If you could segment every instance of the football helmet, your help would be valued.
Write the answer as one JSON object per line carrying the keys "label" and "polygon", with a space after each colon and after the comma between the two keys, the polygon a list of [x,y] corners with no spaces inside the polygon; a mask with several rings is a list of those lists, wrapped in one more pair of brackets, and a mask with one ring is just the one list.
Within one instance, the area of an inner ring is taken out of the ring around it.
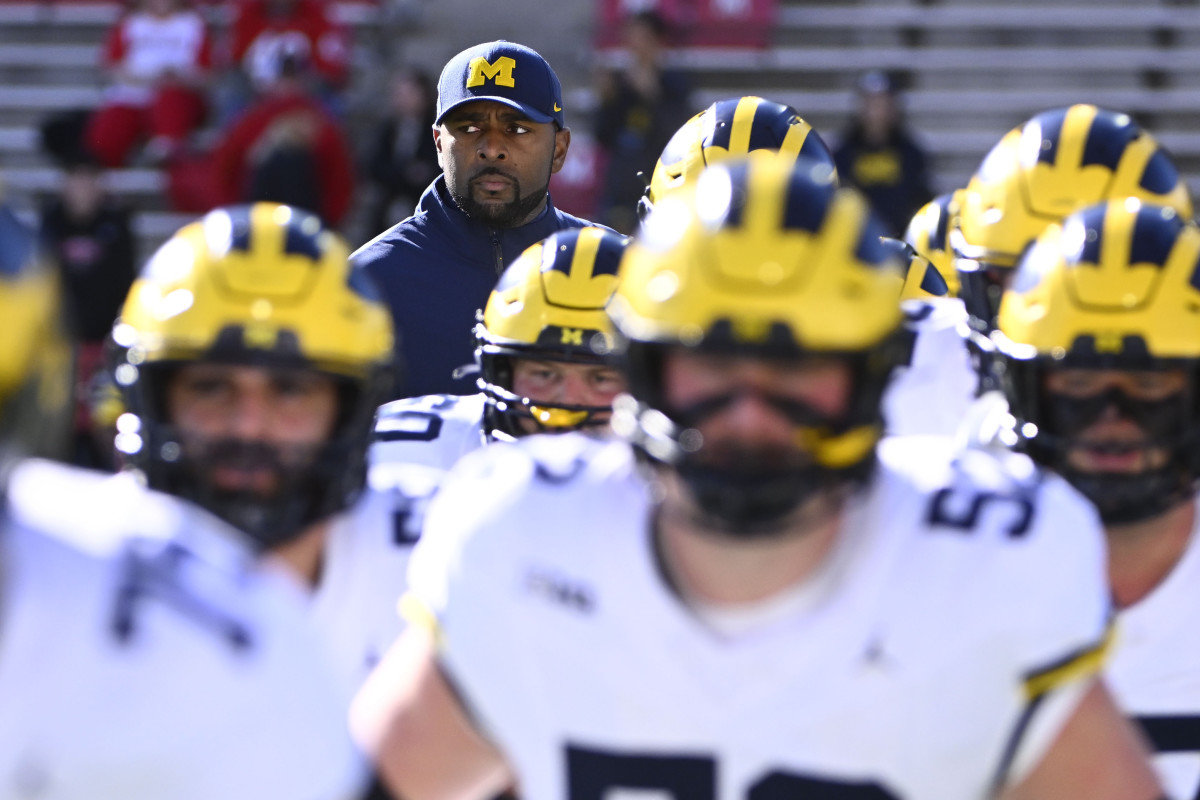
{"label": "football helmet", "polygon": [[[620,285],[610,307],[630,379],[630,393],[614,404],[613,429],[651,459],[674,468],[701,509],[732,535],[751,536],[774,530],[777,522],[821,488],[864,480],[874,462],[875,446],[882,432],[881,396],[894,367],[908,362],[912,336],[904,329],[899,302],[904,266],[881,241],[882,227],[859,192],[837,187],[827,165],[801,158],[789,163],[765,152],[711,166],[685,188],[658,202],[623,260]],[[849,406],[833,417],[791,400],[770,399],[793,423],[803,465],[778,468],[758,465],[716,466],[706,462],[701,434],[693,426],[721,407],[723,399],[688,409],[669,407],[662,383],[662,366],[668,350],[682,348],[766,359],[798,360],[812,355],[834,358],[849,365],[852,383]]]}
{"label": "football helmet", "polygon": [[[376,407],[388,398],[395,376],[391,315],[363,272],[350,269],[346,243],[312,214],[272,202],[216,209],[181,229],[152,256],[133,285],[113,330],[113,373],[127,411],[117,419],[116,449],[129,464],[143,471],[151,486],[195,501],[245,531],[263,550],[284,543],[315,521],[352,505],[365,486],[366,452]],[[166,391],[171,378],[180,366],[198,361],[314,371],[332,377],[339,389],[336,425],[326,441],[304,459],[285,459],[261,443],[230,441],[196,443],[196,436],[174,425],[166,410]],[[208,476],[216,456],[264,460],[280,476],[279,489],[268,497],[248,491],[234,492],[216,487]]]}
{"label": "football helmet", "polygon": [[963,189],[938,196],[923,206],[912,218],[903,237],[917,252],[929,260],[945,280],[950,296],[959,296],[959,279],[954,264],[953,254],[948,244],[950,221],[957,212]]}
{"label": "football helmet", "polygon": [[7,207],[0,206],[0,319],[4,319],[5,333],[0,339],[0,470],[6,469],[15,458],[28,455],[63,456],[68,438],[73,397],[73,350],[63,329],[60,291],[56,272],[41,258],[36,238]]}
{"label": "football helmet", "polygon": [[[1019,263],[1011,286],[1004,294],[993,339],[1019,442],[1036,460],[1061,473],[1093,501],[1106,523],[1123,523],[1151,517],[1194,494],[1200,471],[1200,259],[1200,230],[1173,208],[1150,205],[1128,198],[1091,206],[1044,231]],[[1129,395],[1121,387],[1061,393],[1048,389],[1047,378],[1060,369],[1132,371],[1141,374],[1181,370],[1186,377],[1184,389],[1150,397]],[[1081,446],[1110,454],[1145,452],[1142,472],[1106,472],[1073,467],[1068,451]],[[1106,414],[1135,422],[1145,438],[1117,443],[1088,438],[1084,431]],[[1157,467],[1150,454],[1154,448],[1168,454]]]}
{"label": "football helmet", "polygon": [[885,236],[881,238],[881,243],[905,268],[905,277],[900,296],[900,301],[947,296],[949,292],[946,282],[930,261],[905,241]]}
{"label": "football helmet", "polygon": [[836,177],[836,169],[831,151],[814,129],[791,107],[753,95],[717,101],[691,118],[672,136],[659,158],[644,196],[639,202],[639,217],[643,219],[665,194],[678,188],[708,165],[716,163],[726,158],[764,149],[779,151],[789,161],[801,156],[820,162]]}
{"label": "football helmet", "polygon": [[1006,134],[989,152],[962,194],[949,236],[961,285],[960,292],[977,331],[991,331],[1005,281],[1022,252],[1048,224],[1059,222],[1081,208],[1110,199],[1135,197],[1144,202],[1167,206],[1189,220],[1192,215],[1192,202],[1181,175],[1164,149],[1127,115],[1083,104],[1042,112]]}
{"label": "football helmet", "polygon": [[512,393],[512,358],[518,358],[603,365],[612,349],[612,330],[605,309],[617,285],[617,272],[628,238],[599,227],[561,230],[524,251],[502,274],[475,328],[475,355],[480,375],[476,383],[486,398],[484,425],[488,437],[508,439],[524,434],[517,418],[532,419],[540,432],[562,432],[606,425],[611,406],[557,405],[536,402]]}

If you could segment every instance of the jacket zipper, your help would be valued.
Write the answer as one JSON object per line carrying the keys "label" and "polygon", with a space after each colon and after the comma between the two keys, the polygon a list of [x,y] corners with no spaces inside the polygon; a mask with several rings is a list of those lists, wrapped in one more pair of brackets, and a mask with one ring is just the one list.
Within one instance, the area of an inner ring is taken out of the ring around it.
{"label": "jacket zipper", "polygon": [[495,257],[496,273],[499,277],[503,272],[505,267],[503,257],[503,252],[501,244],[499,240],[497,231],[489,229],[494,257]]}

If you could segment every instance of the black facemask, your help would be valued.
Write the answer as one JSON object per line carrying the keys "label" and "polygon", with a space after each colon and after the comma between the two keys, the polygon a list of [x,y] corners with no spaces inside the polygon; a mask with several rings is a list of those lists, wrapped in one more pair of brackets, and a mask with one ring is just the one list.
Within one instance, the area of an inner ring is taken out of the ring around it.
{"label": "black facemask", "polygon": [[[815,463],[810,454],[799,448],[773,445],[701,442],[696,428],[703,420],[736,402],[740,394],[731,393],[707,399],[679,411],[673,415],[678,424],[692,433],[680,436],[682,442],[692,441],[697,451],[683,458],[675,467],[697,505],[707,517],[708,525],[726,534],[746,538],[756,538],[778,534],[786,529],[785,518],[823,489],[836,485],[841,478]],[[772,395],[762,395],[762,400],[797,425],[816,429],[829,428],[830,420],[804,403]]]}
{"label": "black facemask", "polygon": [[[329,513],[324,506],[329,494],[327,484],[338,481],[319,466],[323,463],[336,463],[331,459],[330,444],[285,448],[260,442],[233,439],[189,440],[186,444],[168,432],[168,440],[157,444],[158,452],[163,452],[163,445],[177,456],[170,461],[161,460],[154,487],[191,500],[248,535],[259,550],[266,551],[295,539],[313,522]],[[213,472],[221,469],[252,471],[270,475],[273,488],[266,492],[253,489],[232,489],[217,485]]]}
{"label": "black facemask", "polygon": [[[1198,445],[1188,423],[1193,415],[1190,396],[1183,392],[1157,401],[1138,400],[1115,388],[1087,398],[1075,398],[1043,392],[1045,429],[1039,432],[1042,447],[1053,450],[1051,465],[1095,505],[1105,524],[1123,524],[1143,520],[1160,514],[1192,495],[1196,474],[1193,464],[1195,457],[1187,454]],[[1145,469],[1137,473],[1084,471],[1070,465],[1067,456],[1072,449],[1085,446],[1096,452],[1125,453],[1140,451],[1148,462],[1152,450],[1167,450],[1167,460],[1161,467]],[[1083,445],[1079,438],[1082,432],[1102,417],[1112,407],[1120,418],[1133,422],[1146,436],[1135,443],[1105,442]]]}

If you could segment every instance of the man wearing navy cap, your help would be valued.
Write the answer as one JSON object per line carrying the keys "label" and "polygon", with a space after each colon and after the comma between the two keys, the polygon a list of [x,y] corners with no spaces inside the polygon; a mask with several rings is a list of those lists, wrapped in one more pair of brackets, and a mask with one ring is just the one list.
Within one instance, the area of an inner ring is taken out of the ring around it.
{"label": "man wearing navy cap", "polygon": [[526,248],[561,229],[595,224],[554,208],[548,193],[549,177],[563,166],[570,143],[559,79],[543,57],[528,47],[502,40],[477,45],[459,53],[447,63],[440,76],[433,136],[443,172],[422,195],[415,214],[384,232],[352,254],[354,267],[366,270],[385,295],[398,326],[397,348],[405,366],[407,395],[474,393],[474,381],[452,375],[457,367],[473,362],[471,332],[477,309],[482,308],[500,272]]}

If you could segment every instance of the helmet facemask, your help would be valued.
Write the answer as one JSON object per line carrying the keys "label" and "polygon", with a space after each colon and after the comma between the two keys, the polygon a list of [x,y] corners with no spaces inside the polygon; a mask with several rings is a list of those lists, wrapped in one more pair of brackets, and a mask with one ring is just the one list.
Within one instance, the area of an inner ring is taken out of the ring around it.
{"label": "helmet facemask", "polygon": [[[1009,359],[1005,360],[1005,379],[1021,446],[1038,462],[1061,475],[1093,503],[1106,525],[1130,524],[1154,517],[1194,496],[1200,477],[1200,401],[1197,396],[1199,369],[1194,365],[1162,361],[1136,366],[1108,367],[1144,371],[1183,369],[1187,379],[1182,391],[1152,400],[1133,397],[1115,386],[1093,395],[1077,397],[1051,392],[1046,385],[1047,376],[1060,368],[1074,366],[1069,363],[1044,364],[1045,358],[1025,362]],[[1072,457],[1083,449],[1097,456],[1133,457],[1136,453],[1142,468],[1134,470],[1083,469]],[[1119,420],[1134,424],[1142,436],[1138,438],[1089,436],[1086,432],[1102,419]]]}
{"label": "helmet facemask", "polygon": [[911,348],[911,337],[900,331],[869,353],[816,354],[819,358],[832,357],[849,369],[849,406],[840,414],[831,416],[798,399],[770,393],[759,393],[759,399],[793,424],[793,446],[757,446],[718,441],[706,442],[700,428],[706,420],[739,401],[743,391],[726,392],[676,409],[667,403],[662,383],[663,363],[671,346],[630,342],[627,352],[633,397],[623,396],[614,406],[613,429],[633,443],[642,458],[672,467],[701,513],[700,523],[719,534],[746,539],[768,537],[784,533],[797,514],[821,493],[834,500],[860,487],[870,477],[875,461],[875,445],[882,431],[881,401],[894,365],[903,362]]}
{"label": "helmet facemask", "polygon": [[[137,371],[136,386],[125,386],[125,395],[136,417],[125,415],[132,423],[118,420],[118,430],[136,423],[136,435],[118,434],[117,446],[130,465],[143,472],[150,487],[189,499],[247,534],[259,550],[266,551],[295,540],[314,523],[352,506],[366,485],[366,452],[375,408],[386,399],[392,381],[385,370],[359,381],[335,375],[337,412],[331,432],[323,441],[308,443],[274,442],[230,436],[211,437],[183,429],[170,418],[166,396],[168,385],[182,364],[203,362],[205,358],[143,365]],[[241,474],[244,479],[265,484],[262,488],[230,488],[229,473]],[[248,365],[270,368],[260,360],[251,360]]]}
{"label": "helmet facemask", "polygon": [[[516,394],[513,390],[513,359],[518,358],[571,364],[608,365],[602,356],[570,355],[488,343],[481,323],[477,330],[477,354],[480,376],[477,380],[477,386],[485,397],[484,422],[485,433],[490,439],[511,440],[532,433],[563,433],[577,431],[595,433],[607,428],[612,410],[611,405],[586,405],[539,401]],[[598,337],[602,352],[607,347],[607,339],[597,330],[588,339]],[[529,420],[531,425],[523,425],[519,420]]]}

